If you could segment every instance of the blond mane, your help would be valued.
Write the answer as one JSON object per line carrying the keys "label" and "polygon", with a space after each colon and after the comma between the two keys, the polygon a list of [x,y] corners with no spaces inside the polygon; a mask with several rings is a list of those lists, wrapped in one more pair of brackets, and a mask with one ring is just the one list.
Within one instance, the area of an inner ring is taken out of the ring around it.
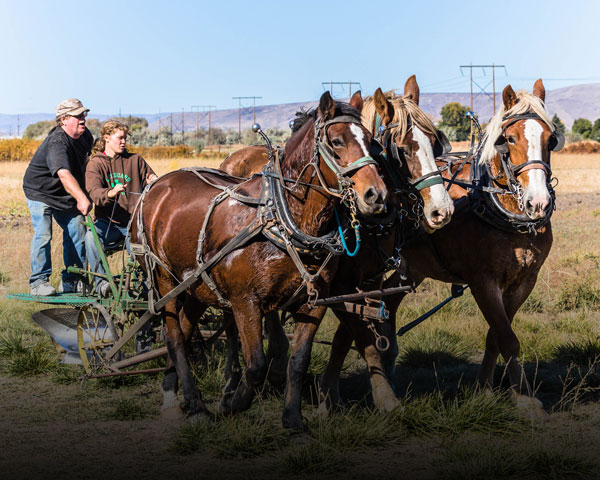
{"label": "blond mane", "polygon": [[[395,94],[395,90],[391,90],[385,93],[385,96],[394,108],[394,116],[391,123],[398,123],[394,130],[401,144],[403,142],[408,132],[409,124],[409,118],[415,125],[426,133],[436,135],[437,130],[433,122],[417,104],[409,98],[401,96]],[[363,125],[370,131],[375,134],[375,130],[377,126],[377,113],[372,96],[365,98],[361,114]]]}
{"label": "blond mane", "polygon": [[503,128],[503,117],[528,113],[534,113],[538,115],[543,122],[547,124],[551,131],[555,131],[555,127],[550,118],[545,108],[544,102],[536,96],[524,90],[521,90],[516,93],[517,103],[506,112],[503,104],[501,107],[490,121],[484,132],[483,147],[481,156],[479,162],[482,164],[489,163],[497,154],[494,143],[501,136]]}

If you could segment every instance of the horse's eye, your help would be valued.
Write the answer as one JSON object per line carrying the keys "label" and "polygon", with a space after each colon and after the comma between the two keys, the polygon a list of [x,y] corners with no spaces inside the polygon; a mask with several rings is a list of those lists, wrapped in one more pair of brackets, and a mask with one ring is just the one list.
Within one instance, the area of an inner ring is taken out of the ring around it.
{"label": "horse's eye", "polygon": [[331,140],[332,145],[337,148],[343,147],[344,146],[344,142],[340,139],[339,138],[335,138]]}
{"label": "horse's eye", "polygon": [[508,143],[512,144],[510,145],[515,145],[516,143],[514,136],[509,136],[508,139]]}

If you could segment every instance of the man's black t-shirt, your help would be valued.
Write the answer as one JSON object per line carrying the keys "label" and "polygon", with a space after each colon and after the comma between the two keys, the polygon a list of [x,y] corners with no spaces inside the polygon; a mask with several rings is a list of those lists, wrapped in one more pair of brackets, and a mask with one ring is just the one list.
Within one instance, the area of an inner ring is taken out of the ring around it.
{"label": "man's black t-shirt", "polygon": [[57,174],[59,169],[67,169],[74,177],[85,192],[85,165],[93,143],[93,136],[87,128],[80,138],[74,139],[67,134],[60,126],[53,128],[35,153],[25,173],[23,184],[25,195],[28,199],[40,201],[54,208],[65,210],[75,208],[77,201],[64,188]]}

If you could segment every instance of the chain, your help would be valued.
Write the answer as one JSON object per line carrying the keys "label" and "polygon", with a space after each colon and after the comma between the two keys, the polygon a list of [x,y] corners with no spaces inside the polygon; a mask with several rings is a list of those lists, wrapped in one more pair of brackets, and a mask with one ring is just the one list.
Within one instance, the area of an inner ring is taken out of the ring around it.
{"label": "chain", "polygon": [[517,181],[513,186],[514,187],[514,191],[513,195],[516,199],[518,204],[518,208],[522,211],[524,212],[525,211],[524,206],[524,192],[520,183],[520,182]]}
{"label": "chain", "polygon": [[350,213],[350,226],[356,231],[360,227],[360,223],[358,219],[358,215],[356,201],[356,193],[350,184],[346,183],[341,186],[343,186],[342,201],[348,206]]}

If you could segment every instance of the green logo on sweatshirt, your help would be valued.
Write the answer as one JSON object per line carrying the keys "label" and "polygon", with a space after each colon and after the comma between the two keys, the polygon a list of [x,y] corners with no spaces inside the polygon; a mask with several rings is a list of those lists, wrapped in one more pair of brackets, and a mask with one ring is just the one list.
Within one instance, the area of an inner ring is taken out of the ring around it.
{"label": "green logo on sweatshirt", "polygon": [[[127,175],[119,172],[109,174],[109,178],[106,178],[107,183],[112,190],[117,184],[121,184],[126,185],[130,182],[131,178]],[[121,191],[121,195],[125,195],[125,191]]]}

